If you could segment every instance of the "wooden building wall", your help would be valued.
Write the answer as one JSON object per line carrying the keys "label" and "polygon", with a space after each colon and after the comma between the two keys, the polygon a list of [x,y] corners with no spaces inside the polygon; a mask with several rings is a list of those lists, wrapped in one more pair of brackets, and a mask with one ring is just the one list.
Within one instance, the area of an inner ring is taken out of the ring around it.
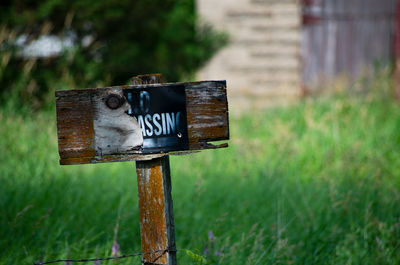
{"label": "wooden building wall", "polygon": [[338,77],[343,77],[348,80],[353,80],[363,76],[368,76],[372,75],[376,66],[388,65],[392,61],[393,55],[395,13],[397,0],[303,0],[303,19],[301,51],[302,59],[302,80],[306,87],[312,90],[323,89],[324,85]]}

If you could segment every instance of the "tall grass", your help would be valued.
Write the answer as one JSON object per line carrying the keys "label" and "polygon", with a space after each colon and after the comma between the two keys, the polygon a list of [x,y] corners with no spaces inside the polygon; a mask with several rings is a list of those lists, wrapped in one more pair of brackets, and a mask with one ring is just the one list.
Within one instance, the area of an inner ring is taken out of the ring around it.
{"label": "tall grass", "polygon": [[[305,100],[289,108],[276,108],[232,118],[230,148],[171,158],[175,223],[179,264],[202,264],[202,259],[193,258],[193,253],[200,255],[211,264],[400,264],[400,105],[381,93],[354,94],[342,94]],[[115,226],[119,215],[118,242],[124,255],[140,251],[140,240],[135,167],[134,162],[59,167],[54,112],[41,112],[30,115],[15,114],[9,108],[0,112],[0,264],[29,264],[40,259],[47,260],[63,258],[99,257],[111,255]],[[118,264],[140,264],[140,257],[118,261]],[[382,86],[383,82],[379,81],[376,86]],[[116,264],[110,261],[101,264]]]}

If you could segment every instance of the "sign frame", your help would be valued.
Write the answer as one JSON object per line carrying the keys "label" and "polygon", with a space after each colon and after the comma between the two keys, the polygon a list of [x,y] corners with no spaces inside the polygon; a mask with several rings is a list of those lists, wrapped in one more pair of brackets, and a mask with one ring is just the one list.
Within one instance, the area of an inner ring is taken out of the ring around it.
{"label": "sign frame", "polygon": [[[208,81],[152,84],[139,84],[120,86],[90,89],[56,91],[57,126],[60,161],[61,165],[109,162],[118,161],[147,160],[169,154],[178,154],[206,149],[211,149],[227,147],[227,143],[214,145],[211,142],[229,139],[229,120],[226,81]],[[172,89],[180,86],[184,93],[186,108],[187,134],[187,145],[181,148],[160,148],[147,153],[140,148],[135,149],[132,145],[128,146],[119,145],[118,149],[111,149],[105,152],[107,146],[118,146],[118,141],[110,144],[105,143],[101,145],[102,149],[99,151],[100,138],[107,139],[115,139],[112,132],[128,126],[127,131],[133,131],[135,120],[128,113],[131,107],[124,94],[131,90],[146,91],[165,89]],[[105,128],[105,135],[98,132],[100,127]],[[120,97],[120,103],[116,97]],[[102,136],[96,138],[96,134]],[[109,131],[110,135],[106,136]]]}

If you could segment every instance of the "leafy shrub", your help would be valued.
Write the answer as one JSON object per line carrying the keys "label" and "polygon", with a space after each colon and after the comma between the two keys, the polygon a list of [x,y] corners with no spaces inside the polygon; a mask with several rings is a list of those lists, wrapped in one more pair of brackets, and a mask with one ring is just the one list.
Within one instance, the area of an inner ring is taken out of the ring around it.
{"label": "leafy shrub", "polygon": [[[214,30],[208,25],[200,23],[195,11],[194,0],[171,1],[149,0],[131,1],[109,0],[104,1],[84,0],[63,1],[59,0],[33,0],[29,1],[10,1],[2,6],[0,13],[0,50],[0,99],[2,104],[13,96],[19,103],[35,108],[39,108],[48,105],[55,89],[62,88],[76,88],[123,84],[133,75],[158,72],[163,74],[166,79],[172,82],[188,78],[200,67],[221,47],[226,43],[226,36]],[[21,47],[43,36],[55,36],[73,42],[73,46],[58,55],[42,58],[28,58],[21,53]]]}

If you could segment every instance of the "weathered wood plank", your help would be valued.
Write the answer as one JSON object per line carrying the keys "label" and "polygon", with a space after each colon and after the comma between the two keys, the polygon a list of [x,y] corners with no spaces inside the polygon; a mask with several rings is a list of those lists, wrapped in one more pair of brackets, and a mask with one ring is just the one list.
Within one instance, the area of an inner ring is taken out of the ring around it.
{"label": "weathered wood plank", "polygon": [[[142,140],[139,125],[135,118],[127,114],[130,107],[124,95],[124,89],[172,89],[178,86],[183,88],[186,96],[187,127],[189,147],[182,149],[168,150],[168,152],[197,150],[224,147],[228,146],[224,144],[215,146],[208,143],[209,142],[229,139],[229,127],[226,85],[225,81],[211,81],[179,83],[153,84],[150,79],[148,84],[127,86],[120,86],[92,89],[56,91],[57,124],[60,160],[61,165],[120,161],[141,160],[148,160],[140,147]],[[114,97],[110,102],[118,106],[114,109],[106,106],[110,95],[118,96],[121,100],[120,105]],[[158,154],[150,154],[154,157],[163,156],[162,152]]]}
{"label": "weathered wood plank", "polygon": [[94,148],[93,127],[93,108],[91,98],[92,94],[76,90],[69,91],[56,91],[57,103],[57,109],[56,107],[57,117],[58,147],[61,160],[62,159],[66,159],[78,157],[93,157],[95,154]]}
{"label": "weathered wood plank", "polygon": [[203,83],[198,85],[194,85],[186,88],[187,106],[188,129],[189,139],[189,145],[191,150],[211,148],[214,147],[207,142],[229,139],[229,129],[228,106],[226,91],[226,84],[223,80],[222,82],[208,82],[205,87]]}

